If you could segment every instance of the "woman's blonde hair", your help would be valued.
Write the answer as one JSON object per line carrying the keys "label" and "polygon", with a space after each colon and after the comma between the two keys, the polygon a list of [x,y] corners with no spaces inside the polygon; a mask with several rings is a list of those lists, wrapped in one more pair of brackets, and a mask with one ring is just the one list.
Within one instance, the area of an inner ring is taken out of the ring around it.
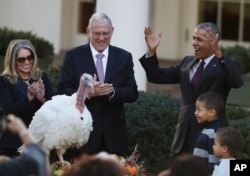
{"label": "woman's blonde hair", "polygon": [[6,53],[4,63],[4,69],[2,75],[4,76],[13,84],[17,83],[19,77],[16,66],[16,60],[17,54],[20,49],[25,49],[29,50],[34,58],[33,65],[31,69],[30,75],[30,79],[31,78],[35,80],[39,79],[41,76],[41,71],[38,65],[38,60],[36,52],[33,46],[29,40],[17,39],[16,40],[12,40],[9,44]]}

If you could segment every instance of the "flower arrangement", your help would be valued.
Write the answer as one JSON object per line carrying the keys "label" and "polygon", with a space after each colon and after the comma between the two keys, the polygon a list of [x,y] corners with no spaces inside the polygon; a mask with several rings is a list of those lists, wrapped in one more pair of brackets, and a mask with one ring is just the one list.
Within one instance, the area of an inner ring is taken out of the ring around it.
{"label": "flower arrangement", "polygon": [[[140,156],[140,155],[137,149],[138,146],[136,145],[134,150],[130,156],[126,158],[125,158],[121,156],[111,154],[112,158],[116,160],[116,158],[118,162],[124,171],[126,175],[127,176],[149,176],[153,174],[151,174],[146,172],[146,170],[143,162],[139,160]],[[51,172],[50,176],[62,176],[72,167],[78,164],[72,164],[72,165],[67,161],[61,162],[57,161],[57,162],[52,163],[50,167],[50,172]]]}
{"label": "flower arrangement", "polygon": [[145,169],[144,164],[143,162],[139,160],[140,156],[140,155],[137,149],[138,145],[136,145],[134,150],[131,155],[127,158],[120,157],[120,164],[124,170],[126,174],[126,176],[150,176],[151,174],[146,172],[146,167]]}
{"label": "flower arrangement", "polygon": [[53,163],[50,166],[50,176],[63,176],[63,174],[71,168],[71,164],[67,161],[59,162],[61,161],[57,161]]}

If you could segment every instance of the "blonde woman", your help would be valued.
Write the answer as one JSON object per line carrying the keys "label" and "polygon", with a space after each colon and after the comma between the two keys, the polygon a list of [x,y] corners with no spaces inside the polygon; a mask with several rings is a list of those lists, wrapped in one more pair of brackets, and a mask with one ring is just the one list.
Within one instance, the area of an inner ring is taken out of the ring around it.
{"label": "blonde woman", "polygon": [[[6,52],[4,63],[4,68],[3,72],[0,77],[0,106],[2,106],[3,111],[5,115],[12,113],[13,114],[20,117],[24,122],[27,127],[31,121],[34,114],[42,105],[45,101],[51,98],[54,94],[51,84],[46,73],[40,70],[38,64],[38,59],[34,48],[30,41],[18,39],[19,40],[13,40],[10,42]],[[19,138],[8,131],[5,131],[2,135],[0,139],[0,154],[2,154],[10,157],[14,157],[19,155],[17,150],[22,144]]]}

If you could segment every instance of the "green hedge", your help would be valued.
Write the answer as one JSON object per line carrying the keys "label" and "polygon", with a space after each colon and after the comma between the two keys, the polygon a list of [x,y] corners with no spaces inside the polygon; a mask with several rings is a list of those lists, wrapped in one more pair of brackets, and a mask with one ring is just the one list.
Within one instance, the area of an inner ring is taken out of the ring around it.
{"label": "green hedge", "polygon": [[227,54],[228,55],[234,59],[239,63],[242,75],[250,72],[250,48],[247,48],[243,46],[237,45],[234,46],[222,48],[223,53]]}
{"label": "green hedge", "polygon": [[34,35],[31,31],[17,31],[3,27],[5,28],[0,28],[0,55],[5,56],[5,55],[9,42],[14,39],[26,39],[30,40],[34,47],[35,47],[37,54],[38,57],[41,58],[52,56],[54,55],[54,48],[53,44],[52,44],[43,38],[42,37],[38,37],[35,33]]}
{"label": "green hedge", "polygon": [[230,126],[234,126],[236,128],[240,130],[245,140],[245,145],[242,154],[236,157],[243,159],[250,159],[250,111],[249,109],[247,110],[240,107],[229,106],[231,107],[227,107],[226,115],[229,120],[229,122]]}
{"label": "green hedge", "polygon": [[51,65],[50,65],[43,71],[47,72],[47,73],[49,77],[54,91],[57,92],[57,88],[58,80],[60,69],[62,67],[58,67],[54,68],[56,67],[51,67]]}
{"label": "green hedge", "polygon": [[167,167],[168,163],[171,144],[173,137],[176,123],[177,123],[178,116],[180,105],[180,100],[175,98],[168,94],[160,95],[143,92],[139,92],[139,99],[135,103],[125,104],[125,109],[127,117],[129,138],[129,151],[132,151],[136,144],[138,144],[138,149],[140,153],[142,162],[145,162],[145,166],[152,172],[157,172]]}

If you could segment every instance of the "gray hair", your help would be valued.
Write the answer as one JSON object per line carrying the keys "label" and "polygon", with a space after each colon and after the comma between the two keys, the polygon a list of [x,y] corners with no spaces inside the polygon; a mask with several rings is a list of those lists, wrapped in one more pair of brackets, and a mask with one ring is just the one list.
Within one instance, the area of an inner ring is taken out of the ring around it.
{"label": "gray hair", "polygon": [[218,34],[218,39],[222,38],[221,37],[220,30],[219,29],[214,23],[210,22],[203,22],[205,23],[200,23],[197,27],[198,29],[202,29],[211,28],[214,33],[217,34]]}
{"label": "gray hair", "polygon": [[89,20],[88,28],[91,28],[92,27],[94,22],[96,21],[101,22],[99,21],[104,21],[108,22],[108,23],[112,29],[113,25],[112,27],[112,22],[111,20],[106,14],[102,13],[94,13]]}

